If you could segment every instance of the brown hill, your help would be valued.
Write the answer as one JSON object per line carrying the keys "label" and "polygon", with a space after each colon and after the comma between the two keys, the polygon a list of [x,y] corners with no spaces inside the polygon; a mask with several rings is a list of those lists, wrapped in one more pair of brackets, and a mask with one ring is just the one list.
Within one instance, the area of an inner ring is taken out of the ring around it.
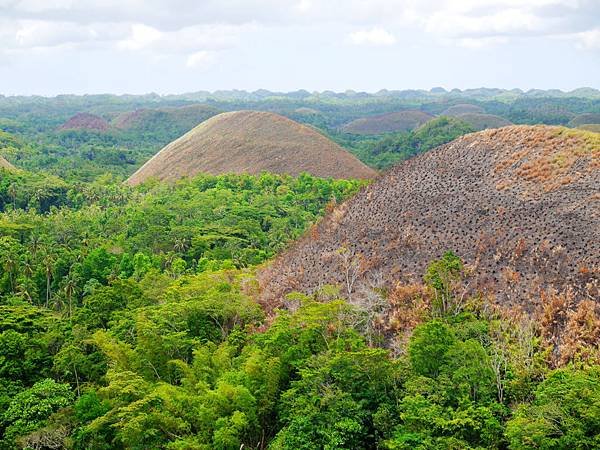
{"label": "brown hill", "polygon": [[458,104],[448,108],[440,114],[442,115],[451,116],[457,116],[463,114],[484,114],[485,110],[481,107],[476,105],[470,104]]}
{"label": "brown hill", "polygon": [[407,131],[412,130],[424,124],[433,118],[431,114],[416,110],[408,110],[357,119],[349,123],[342,127],[342,131],[353,134],[379,134],[392,132]]}
{"label": "brown hill", "polygon": [[211,106],[199,104],[179,107],[156,109],[139,109],[134,111],[121,114],[113,120],[113,125],[117,128],[124,130],[140,130],[138,131],[162,129],[170,130],[174,129],[178,130],[179,134],[186,132],[201,122],[221,112],[221,111]]}
{"label": "brown hill", "polygon": [[103,131],[107,131],[110,127],[109,123],[101,117],[92,114],[86,113],[79,113],[74,116],[69,119],[69,120],[59,127],[59,130],[84,130]]}
{"label": "brown hill", "polygon": [[373,178],[377,173],[365,165],[348,152],[315,130],[274,113],[253,111],[240,111],[220,114],[204,122],[180,138],[169,144],[129,178],[128,183],[134,185],[139,184],[151,176],[163,180],[172,180],[204,172],[213,174],[230,173],[246,173],[255,174],[265,171],[295,175],[305,171],[319,177],[348,178]]}
{"label": "brown hill", "polygon": [[565,128],[541,126],[513,126],[470,134],[398,165],[348,201],[336,208],[290,249],[259,273],[263,301],[271,308],[280,305],[285,294],[296,289],[309,293],[327,284],[341,285],[345,296],[351,297],[365,287],[374,284],[390,288],[398,282],[412,283],[421,281],[428,264],[450,250],[462,258],[472,272],[468,288],[471,293],[480,292],[502,304],[533,308],[545,292],[570,290],[575,300],[599,298],[600,277],[600,135]]}
{"label": "brown hill", "polygon": [[499,128],[511,125],[513,124],[509,121],[499,116],[488,114],[468,113],[456,115],[456,117],[470,124],[474,128],[479,131],[484,129]]}

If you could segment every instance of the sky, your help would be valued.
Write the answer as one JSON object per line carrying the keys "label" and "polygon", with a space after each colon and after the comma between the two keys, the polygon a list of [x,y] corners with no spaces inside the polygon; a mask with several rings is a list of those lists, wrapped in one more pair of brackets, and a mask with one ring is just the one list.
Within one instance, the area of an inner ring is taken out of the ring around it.
{"label": "sky", "polygon": [[38,95],[116,93],[142,94],[152,92],[167,94],[226,89],[289,91],[352,90],[374,92],[383,89],[475,88],[480,87],[560,89],[567,90],[585,86],[600,88],[600,0],[0,0],[0,95]]}

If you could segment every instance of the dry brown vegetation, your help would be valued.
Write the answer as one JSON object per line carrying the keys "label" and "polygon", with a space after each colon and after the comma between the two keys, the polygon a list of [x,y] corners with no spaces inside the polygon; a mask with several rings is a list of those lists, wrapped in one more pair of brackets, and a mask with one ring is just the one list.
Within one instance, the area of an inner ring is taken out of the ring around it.
{"label": "dry brown vegetation", "polygon": [[[419,284],[429,262],[452,250],[465,261],[471,275],[465,288],[467,295],[478,294],[506,307],[518,307],[532,314],[547,303],[547,292],[569,292],[571,309],[589,300],[598,301],[600,286],[600,144],[597,135],[558,127],[536,126],[514,126],[470,134],[397,166],[353,198],[334,209],[302,239],[259,273],[263,302],[270,308],[277,306],[285,294],[299,287],[309,292],[327,284],[342,286],[342,293],[348,298],[366,286],[375,275],[382,280],[382,287],[390,292],[400,285]],[[561,329],[576,329],[589,315],[582,312]],[[412,321],[405,311],[397,316],[401,328],[403,316]],[[595,336],[595,332],[581,331],[580,335]],[[352,289],[345,288],[350,280]]]}
{"label": "dry brown vegetation", "polygon": [[109,124],[106,120],[101,117],[92,114],[86,113],[79,113],[74,116],[69,119],[69,120],[59,127],[59,130],[83,130],[106,131],[110,128]]}
{"label": "dry brown vegetation", "polygon": [[555,366],[560,366],[572,361],[583,360],[595,360],[600,363],[600,307],[597,300],[588,299],[578,302],[572,290],[568,289],[561,293],[552,292],[548,293],[544,292],[541,297],[542,301],[537,316],[544,342],[552,351],[550,355],[550,363]]}
{"label": "dry brown vegetation", "polygon": [[407,131],[415,129],[434,118],[432,115],[418,110],[407,110],[397,112],[389,113],[381,115],[357,119],[345,125],[342,129],[344,132],[354,134],[378,134],[392,132]]}
{"label": "dry brown vegetation", "polygon": [[334,142],[313,129],[276,114],[256,111],[240,111],[220,114],[204,122],[180,138],[166,146],[131,177],[128,182],[133,185],[138,184],[151,177],[166,180],[172,180],[201,173],[219,174],[226,173],[242,173],[257,174],[264,171],[296,175],[306,172],[318,177],[347,178],[374,178],[376,173]]}

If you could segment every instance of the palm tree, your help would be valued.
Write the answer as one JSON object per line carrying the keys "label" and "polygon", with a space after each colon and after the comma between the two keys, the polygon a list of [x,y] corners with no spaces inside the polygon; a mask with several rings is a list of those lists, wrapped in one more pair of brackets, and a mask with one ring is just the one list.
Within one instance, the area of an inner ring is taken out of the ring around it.
{"label": "palm tree", "polygon": [[37,234],[33,234],[30,239],[30,251],[33,258],[35,258],[40,247],[41,239],[39,235]]}
{"label": "palm tree", "polygon": [[17,269],[18,263],[16,255],[9,251],[4,257],[4,270],[9,274],[9,278],[11,290],[14,292],[15,285],[14,284],[15,277],[15,273]]}
{"label": "palm tree", "polygon": [[78,290],[78,286],[76,278],[71,271],[68,276],[64,287],[64,291],[67,299],[68,305],[68,310],[69,318],[73,317],[72,316],[72,300],[73,296],[76,292]]}
{"label": "palm tree", "polygon": [[11,183],[8,189],[8,193],[12,199],[13,203],[13,209],[17,210],[16,209],[16,198],[17,194],[16,185],[15,183]]}
{"label": "palm tree", "polygon": [[183,254],[187,248],[187,239],[185,238],[177,238],[175,241],[174,246],[174,250],[178,252]]}
{"label": "palm tree", "polygon": [[46,284],[46,299],[45,306],[48,307],[49,305],[51,294],[51,280],[55,261],[52,255],[46,254],[43,260],[44,270],[45,268]]}

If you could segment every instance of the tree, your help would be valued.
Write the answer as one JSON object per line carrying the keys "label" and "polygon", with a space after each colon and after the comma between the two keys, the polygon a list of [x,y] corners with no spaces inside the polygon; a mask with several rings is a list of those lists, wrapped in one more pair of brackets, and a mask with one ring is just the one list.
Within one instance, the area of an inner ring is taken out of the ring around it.
{"label": "tree", "polygon": [[446,363],[446,354],[456,341],[454,334],[450,327],[440,321],[434,320],[416,327],[410,340],[408,349],[411,366],[416,373],[423,376],[432,377],[438,377],[441,367]]}
{"label": "tree", "polygon": [[550,450],[569,449],[578,450],[600,448],[600,367],[594,366],[581,369],[569,368],[555,370],[536,388],[535,397],[532,403],[521,405],[507,425],[506,434],[510,444],[510,448],[515,450],[536,449]]}
{"label": "tree", "polygon": [[462,305],[462,297],[458,297],[458,289],[461,285],[462,278],[463,264],[459,257],[450,251],[444,254],[443,257],[430,263],[424,277],[426,284],[433,289],[435,296],[433,307],[433,313],[439,316],[443,316],[447,314],[457,314],[461,311]]}
{"label": "tree", "polygon": [[49,378],[36,383],[32,387],[21,392],[14,397],[7,408],[0,417],[1,422],[5,430],[3,441],[11,447],[14,441],[17,437],[22,436],[44,425],[51,414],[71,404],[73,400],[73,394],[68,384],[59,384]]}

